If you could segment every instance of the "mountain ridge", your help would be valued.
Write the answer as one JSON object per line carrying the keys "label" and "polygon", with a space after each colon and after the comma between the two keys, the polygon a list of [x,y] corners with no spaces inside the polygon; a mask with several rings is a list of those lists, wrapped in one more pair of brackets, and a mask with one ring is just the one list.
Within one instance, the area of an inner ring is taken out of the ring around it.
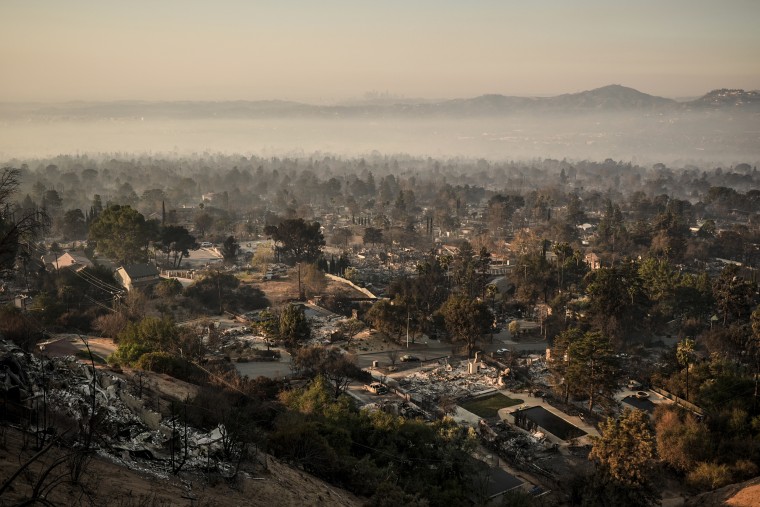
{"label": "mountain ridge", "polygon": [[289,100],[163,101],[128,100],[95,102],[75,101],[53,104],[24,104],[0,103],[0,116],[20,116],[36,118],[82,119],[97,117],[116,118],[132,117],[211,118],[315,117],[326,118],[388,116],[447,116],[460,117],[499,116],[520,113],[548,114],[555,113],[611,112],[636,111],[644,112],[713,109],[760,109],[760,92],[726,88],[713,90],[694,100],[683,102],[648,94],[619,84],[613,84],[594,89],[546,97],[531,97],[496,94],[485,94],[473,97],[441,100],[402,100],[379,103],[372,101],[346,104],[318,105]]}

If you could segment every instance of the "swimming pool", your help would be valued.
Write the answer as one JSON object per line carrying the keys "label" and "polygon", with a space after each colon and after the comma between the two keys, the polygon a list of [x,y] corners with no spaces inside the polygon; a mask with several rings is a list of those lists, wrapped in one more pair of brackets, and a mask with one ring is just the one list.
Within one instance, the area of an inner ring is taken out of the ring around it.
{"label": "swimming pool", "polygon": [[574,425],[539,406],[517,411],[513,413],[517,425],[525,429],[531,430],[539,427],[545,430],[563,440],[568,440],[586,435],[586,432]]}

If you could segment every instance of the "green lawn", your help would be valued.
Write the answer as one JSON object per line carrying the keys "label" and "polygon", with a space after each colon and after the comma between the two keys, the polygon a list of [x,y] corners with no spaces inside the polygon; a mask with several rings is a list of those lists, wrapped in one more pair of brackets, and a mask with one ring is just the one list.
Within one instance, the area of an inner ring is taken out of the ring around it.
{"label": "green lawn", "polygon": [[499,393],[495,393],[484,397],[462,403],[460,406],[466,410],[475,414],[483,418],[489,418],[496,417],[499,409],[522,404],[523,400],[510,398]]}

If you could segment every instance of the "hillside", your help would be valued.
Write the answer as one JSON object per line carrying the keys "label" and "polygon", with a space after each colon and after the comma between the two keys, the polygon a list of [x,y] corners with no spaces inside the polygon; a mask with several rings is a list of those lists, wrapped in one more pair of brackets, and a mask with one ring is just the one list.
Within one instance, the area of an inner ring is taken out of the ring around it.
{"label": "hillside", "polygon": [[[361,505],[360,499],[304,472],[291,467],[252,445],[236,455],[227,447],[234,437],[221,425],[209,431],[187,426],[180,431],[172,414],[180,396],[188,396],[184,383],[165,375],[143,372],[139,373],[140,387],[135,386],[135,373],[99,367],[94,379],[91,367],[69,356],[38,358],[0,339],[0,383],[3,399],[0,418],[0,505],[13,505],[33,499],[50,505],[193,506],[239,505],[244,506]],[[89,417],[90,406],[97,406],[96,417]],[[39,421],[29,423],[35,414]]]}
{"label": "hillside", "polygon": [[686,501],[684,507],[717,507],[721,506],[738,507],[752,507],[760,505],[760,477],[740,483],[729,485],[711,492],[704,493],[691,498]]}
{"label": "hillside", "polygon": [[[353,495],[329,485],[305,472],[294,469],[270,456],[264,455],[265,468],[260,466],[255,474],[247,474],[233,481],[187,474],[162,477],[146,472],[138,462],[129,458],[119,459],[98,455],[88,462],[81,480],[76,484],[65,481],[52,488],[54,478],[60,476],[60,469],[54,469],[43,485],[43,490],[50,488],[45,499],[55,505],[110,505],[118,498],[118,505],[123,507],[140,506],[186,506],[209,507],[231,505],[258,507],[277,505],[286,507],[307,506],[333,506],[348,507],[362,505],[361,501]],[[67,456],[67,449],[54,447],[12,483],[12,487],[0,496],[0,505],[14,505],[30,498],[33,489],[42,475],[41,471]],[[2,426],[3,444],[0,448],[0,477],[8,478],[19,469],[20,464],[33,456],[35,451],[29,444],[30,436],[15,428]]]}
{"label": "hillside", "polygon": [[700,98],[688,103],[689,106],[698,107],[723,108],[743,108],[760,106],[760,91],[747,91],[739,89],[719,89],[710,92]]}

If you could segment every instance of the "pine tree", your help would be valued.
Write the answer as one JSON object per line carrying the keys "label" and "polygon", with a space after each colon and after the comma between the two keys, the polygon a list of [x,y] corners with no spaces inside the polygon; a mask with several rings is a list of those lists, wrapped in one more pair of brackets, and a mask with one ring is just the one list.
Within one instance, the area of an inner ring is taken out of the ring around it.
{"label": "pine tree", "polygon": [[311,334],[310,326],[307,320],[302,306],[292,304],[288,304],[283,310],[280,316],[279,323],[279,337],[289,350],[294,350],[301,344],[310,338]]}
{"label": "pine tree", "polygon": [[597,474],[587,493],[589,505],[644,506],[654,504],[657,499],[652,486],[653,479],[652,475],[656,457],[656,441],[647,413],[638,410],[626,408],[618,420],[609,417],[600,427],[601,436],[593,439],[593,447],[588,458],[596,462]]}

